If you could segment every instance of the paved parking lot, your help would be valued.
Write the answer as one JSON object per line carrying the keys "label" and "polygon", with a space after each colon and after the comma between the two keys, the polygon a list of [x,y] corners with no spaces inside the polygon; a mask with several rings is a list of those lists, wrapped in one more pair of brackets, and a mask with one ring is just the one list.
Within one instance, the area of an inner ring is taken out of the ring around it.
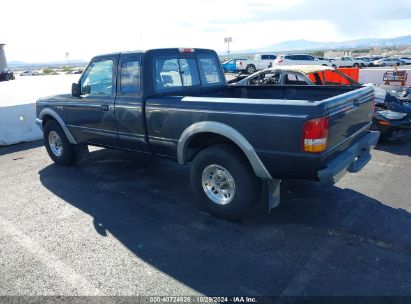
{"label": "paved parking lot", "polygon": [[411,139],[382,145],[374,151],[372,162],[358,174],[348,175],[334,187],[323,187],[313,183],[283,182],[282,204],[269,215],[262,200],[256,210],[241,222],[229,222],[216,219],[199,210],[188,186],[188,166],[180,166],[168,161],[130,153],[101,149],[92,151],[90,159],[68,168],[53,165],[40,142],[35,142],[0,148],[0,295],[251,295],[411,295]]}

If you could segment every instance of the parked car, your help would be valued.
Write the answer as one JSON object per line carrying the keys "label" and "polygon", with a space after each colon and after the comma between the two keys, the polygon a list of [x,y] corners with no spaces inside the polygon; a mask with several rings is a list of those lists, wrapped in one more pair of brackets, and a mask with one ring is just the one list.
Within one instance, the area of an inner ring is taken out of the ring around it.
{"label": "parked car", "polygon": [[373,65],[376,66],[392,66],[396,65],[398,66],[406,64],[401,60],[397,58],[382,58],[374,61],[373,60]]}
{"label": "parked car", "polygon": [[331,66],[332,64],[333,63],[329,60],[321,60],[311,55],[305,54],[284,54],[286,55],[281,55],[274,61],[274,65],[318,65]]}
{"label": "parked car", "polygon": [[40,74],[37,71],[33,70],[26,70],[22,72],[21,71],[20,76],[35,76]]}
{"label": "parked car", "polygon": [[222,63],[222,65],[224,72],[237,72],[237,61],[245,61],[248,59],[244,58],[232,58],[234,59],[230,59]]}
{"label": "parked car", "polygon": [[382,95],[384,98],[377,98],[381,101],[376,102],[376,109],[373,121],[372,129],[381,132],[380,141],[386,141],[392,139],[398,139],[411,134],[411,88],[407,87],[393,86],[380,86],[376,88],[376,95]]}
{"label": "parked car", "polygon": [[14,80],[15,78],[14,72],[10,70],[6,69],[2,70],[4,71],[0,71],[0,81],[5,81]]}
{"label": "parked car", "polygon": [[400,60],[404,62],[404,64],[408,65],[411,64],[411,57],[399,57]]}
{"label": "parked car", "polygon": [[[72,165],[81,153],[87,153],[87,145],[93,145],[127,150],[164,157],[185,164],[191,162],[190,173],[191,188],[199,200],[214,215],[230,219],[242,217],[259,199],[262,189],[266,189],[270,209],[280,204],[280,179],[312,180],[332,185],[348,171],[358,172],[371,159],[370,150],[378,141],[379,133],[370,131],[374,94],[371,87],[334,87],[326,89],[320,86],[278,87],[227,86],[222,68],[215,51],[200,49],[156,49],[143,52],[129,52],[104,55],[93,58],[78,82],[72,85],[72,94],[43,98],[36,102],[36,121],[43,129],[44,144],[49,155],[57,165]],[[268,186],[260,188],[263,182]]]}
{"label": "parked car", "polygon": [[371,57],[357,57],[357,59],[362,61],[364,67],[372,67],[374,66],[373,61],[377,60]]}
{"label": "parked car", "polygon": [[331,61],[331,65],[334,67],[354,67],[358,68],[363,67],[366,65],[366,62],[359,58],[347,57],[336,57]]}
{"label": "parked car", "polygon": [[244,72],[250,74],[251,74],[259,70],[261,70],[269,67],[272,66],[274,61],[277,57],[275,54],[256,54],[253,59],[240,60],[236,62],[236,70],[240,72]]}
{"label": "parked car", "polygon": [[345,74],[332,67],[325,66],[303,65],[293,65],[289,66],[277,66],[257,72],[249,76],[245,77],[241,74],[236,78],[228,82],[229,84],[242,86],[255,85],[338,85],[361,86],[359,83]]}

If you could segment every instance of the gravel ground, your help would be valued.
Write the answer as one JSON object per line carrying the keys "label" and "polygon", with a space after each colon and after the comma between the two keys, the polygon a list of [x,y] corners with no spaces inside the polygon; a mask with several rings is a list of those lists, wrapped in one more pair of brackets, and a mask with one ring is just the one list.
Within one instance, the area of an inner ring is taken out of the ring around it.
{"label": "gravel ground", "polygon": [[58,167],[51,162],[40,142],[35,142],[0,148],[0,295],[239,295],[259,296],[276,295],[287,296],[308,295],[411,295],[411,170],[411,138],[403,141],[379,146],[373,153],[373,159],[360,173],[347,175],[334,187],[323,187],[314,183],[282,182],[282,204],[268,215],[263,199],[256,210],[240,222],[229,222],[216,219],[198,209],[188,185],[188,167],[164,160],[125,152],[94,148],[89,160],[84,160],[71,167]]}

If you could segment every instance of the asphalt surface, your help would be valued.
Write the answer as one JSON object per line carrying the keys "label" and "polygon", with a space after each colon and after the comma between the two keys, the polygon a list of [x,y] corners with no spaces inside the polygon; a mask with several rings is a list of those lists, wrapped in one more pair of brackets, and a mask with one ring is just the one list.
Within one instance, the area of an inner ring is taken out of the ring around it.
{"label": "asphalt surface", "polygon": [[214,218],[198,208],[188,184],[188,166],[180,166],[169,161],[125,152],[101,149],[92,151],[89,160],[82,161],[71,167],[60,167],[52,163],[39,141],[0,148],[0,295],[247,295],[251,296],[344,295],[411,295],[411,139],[402,141],[379,146],[373,153],[373,159],[361,172],[345,176],[335,187],[323,187],[314,183],[282,182],[282,204],[268,215],[263,198],[255,210],[241,222],[228,222]]}

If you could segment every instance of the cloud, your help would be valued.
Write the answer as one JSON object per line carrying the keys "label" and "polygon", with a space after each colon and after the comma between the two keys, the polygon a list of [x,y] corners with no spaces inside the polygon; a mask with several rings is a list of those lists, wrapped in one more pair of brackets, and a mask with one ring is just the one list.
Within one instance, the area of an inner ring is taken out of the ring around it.
{"label": "cloud", "polygon": [[228,20],[223,18],[216,18],[212,19],[211,23],[228,26],[238,24],[249,24],[266,21],[286,21],[291,22],[305,20],[321,20],[329,22],[335,27],[336,31],[344,36],[352,38],[374,35],[378,35],[385,27],[385,21],[398,20],[411,20],[411,1],[407,0],[388,1],[356,0],[348,0],[331,2],[324,0],[296,0],[291,2],[287,1],[288,5],[282,5],[283,1],[265,1],[261,0],[256,2],[240,2],[247,14],[239,18],[232,18]]}

